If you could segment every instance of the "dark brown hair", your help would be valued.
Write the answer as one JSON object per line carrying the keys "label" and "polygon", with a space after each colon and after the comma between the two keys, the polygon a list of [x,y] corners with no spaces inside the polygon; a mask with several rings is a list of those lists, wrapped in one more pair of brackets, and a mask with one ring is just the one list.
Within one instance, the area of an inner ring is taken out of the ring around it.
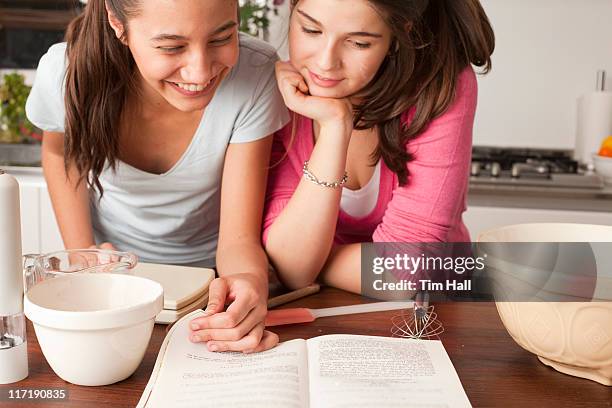
{"label": "dark brown hair", "polygon": [[[371,159],[376,163],[381,157],[387,166],[397,174],[401,186],[408,182],[407,164],[412,158],[406,149],[407,142],[422,133],[431,121],[445,112],[453,101],[459,74],[470,64],[481,67],[484,74],[491,70],[491,57],[495,42],[493,30],[487,17],[478,0],[367,0],[380,14],[392,31],[393,39],[389,52],[374,78],[357,96],[363,102],[355,108],[354,122],[356,130],[377,127],[379,132],[379,144]],[[408,126],[401,124],[401,115],[414,106],[415,114]],[[296,6],[300,0],[292,0],[292,7]]]}
{"label": "dark brown hair", "polygon": [[127,18],[137,14],[140,0],[89,0],[84,12],[73,20],[66,31],[68,67],[67,65],[65,102],[66,116],[64,145],[66,170],[73,163],[81,176],[79,182],[86,178],[88,185],[103,194],[99,176],[107,164],[115,170],[119,152],[119,138],[122,114],[128,95],[137,91],[134,76],[135,62],[128,47],[122,43],[108,23],[106,7],[116,16],[124,27],[123,40],[127,35]]}

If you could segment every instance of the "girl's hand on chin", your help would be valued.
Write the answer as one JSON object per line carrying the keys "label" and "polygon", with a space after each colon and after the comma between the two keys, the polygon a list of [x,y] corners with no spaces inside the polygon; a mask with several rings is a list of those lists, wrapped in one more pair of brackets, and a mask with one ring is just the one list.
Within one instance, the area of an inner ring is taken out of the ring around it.
{"label": "girl's hand on chin", "polygon": [[[209,298],[207,307],[205,312],[206,316],[197,318],[190,322],[190,340],[196,342],[205,342],[210,351],[240,351],[246,353],[256,352],[266,350],[276,346],[279,340],[277,335],[264,329],[264,322],[267,311],[267,283],[252,274],[244,273],[239,273],[218,278],[212,281],[209,288]],[[224,310],[225,303],[231,303],[225,312]]]}
{"label": "girl's hand on chin", "polygon": [[280,61],[276,63],[276,76],[278,85],[287,107],[294,112],[314,120],[322,127],[329,125],[340,125],[352,130],[353,122],[353,115],[352,106],[347,98],[342,98],[338,99],[313,96],[309,94],[309,90],[306,82],[300,72],[296,70],[290,62]]}

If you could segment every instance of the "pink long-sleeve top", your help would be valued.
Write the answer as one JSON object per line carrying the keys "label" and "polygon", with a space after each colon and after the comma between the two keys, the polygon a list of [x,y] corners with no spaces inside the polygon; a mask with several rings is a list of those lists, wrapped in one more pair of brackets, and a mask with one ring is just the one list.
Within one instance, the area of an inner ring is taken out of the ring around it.
{"label": "pink long-sleeve top", "polygon": [[[409,176],[407,185],[400,186],[397,175],[390,170],[383,161],[381,165],[379,195],[375,208],[366,216],[355,218],[340,209],[338,216],[335,237],[335,244],[346,244],[362,242],[470,242],[469,233],[462,220],[462,214],[466,208],[472,141],[472,133],[477,97],[477,83],[475,74],[471,67],[467,67],[458,78],[455,99],[444,114],[433,120],[422,133],[408,142],[407,149],[415,158],[407,164]],[[295,138],[291,143],[291,124],[276,133],[274,139],[270,171],[267,188],[263,227],[263,239],[265,243],[270,228],[291,198],[301,179],[304,161],[309,159],[314,147],[312,120],[299,116]],[[414,108],[402,114],[402,121],[408,124],[414,114]]]}

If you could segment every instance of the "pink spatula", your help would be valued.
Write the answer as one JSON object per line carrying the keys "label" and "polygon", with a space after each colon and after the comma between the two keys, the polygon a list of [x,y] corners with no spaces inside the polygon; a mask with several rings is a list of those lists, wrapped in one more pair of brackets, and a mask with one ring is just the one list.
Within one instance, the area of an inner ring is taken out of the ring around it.
{"label": "pink spatula", "polygon": [[405,302],[380,302],[365,304],[317,309],[301,308],[293,308],[273,310],[268,311],[265,321],[265,326],[274,326],[290,324],[311,322],[320,317],[354,314],[413,308],[413,301],[407,301]]}

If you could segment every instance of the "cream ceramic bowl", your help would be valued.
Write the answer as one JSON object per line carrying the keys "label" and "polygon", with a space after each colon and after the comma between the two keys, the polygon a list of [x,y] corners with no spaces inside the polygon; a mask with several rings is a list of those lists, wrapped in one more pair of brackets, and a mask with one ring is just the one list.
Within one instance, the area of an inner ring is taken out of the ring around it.
{"label": "cream ceramic bowl", "polygon": [[130,376],[140,364],[150,339],[156,315],[163,309],[163,290],[160,284],[148,279],[122,274],[109,274],[73,273],[45,280],[32,287],[26,294],[24,301],[25,314],[33,323],[37,338],[43,353],[55,373],[64,380],[77,385],[95,386],[112,384]]}
{"label": "cream ceramic bowl", "polygon": [[[538,301],[532,302],[496,301],[496,306],[502,321],[512,338],[523,348],[537,355],[540,361],[563,373],[592,380],[608,386],[612,385],[612,254],[609,244],[612,240],[612,226],[571,224],[524,224],[509,226],[487,231],[479,235],[479,245],[490,242],[567,243],[571,242],[600,244],[573,244],[564,248],[580,252],[586,245],[593,261],[583,256],[583,266],[576,263],[574,267],[591,268],[588,291],[595,301],[589,302],[574,302]],[[528,267],[515,263],[491,259],[496,274],[494,279],[502,290],[532,291],[533,299],[557,299],[571,292],[575,296],[576,277],[568,273],[552,280],[544,271],[551,266],[554,270],[560,263],[574,262],[568,258],[563,261],[563,244],[559,244],[560,251],[555,251],[555,246],[533,244],[533,251],[526,255],[531,257]]]}

